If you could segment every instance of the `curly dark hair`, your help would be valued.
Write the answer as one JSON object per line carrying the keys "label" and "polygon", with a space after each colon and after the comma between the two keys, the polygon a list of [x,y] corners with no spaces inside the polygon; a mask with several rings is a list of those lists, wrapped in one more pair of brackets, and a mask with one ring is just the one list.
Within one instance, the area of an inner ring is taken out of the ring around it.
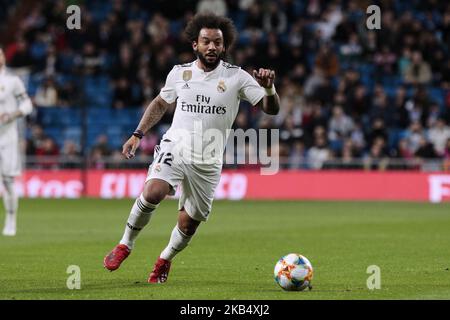
{"label": "curly dark hair", "polygon": [[198,40],[199,33],[202,28],[219,29],[221,30],[223,35],[224,41],[225,50],[227,51],[232,48],[235,42],[237,37],[237,33],[236,28],[232,20],[226,17],[218,16],[212,13],[203,13],[201,14],[196,14],[192,19],[187,25],[184,31],[187,37],[191,43]]}

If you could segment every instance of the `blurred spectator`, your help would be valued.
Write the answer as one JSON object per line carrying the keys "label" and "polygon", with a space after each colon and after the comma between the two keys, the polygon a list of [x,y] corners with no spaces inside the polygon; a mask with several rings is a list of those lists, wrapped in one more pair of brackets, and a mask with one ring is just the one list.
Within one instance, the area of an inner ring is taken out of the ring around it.
{"label": "blurred spectator", "polygon": [[303,135],[303,130],[299,127],[301,126],[296,126],[292,117],[287,117],[284,122],[283,126],[281,127],[280,134],[280,140],[289,144],[290,144],[297,140],[301,139]]}
{"label": "blurred spectator", "polygon": [[34,155],[36,154],[36,150],[42,148],[43,143],[46,138],[46,136],[42,127],[43,126],[37,125],[39,124],[34,124],[33,126],[32,124],[30,131],[31,131],[29,139],[27,139],[26,150],[26,154],[29,155]]}
{"label": "blurred spectator", "polygon": [[99,53],[97,48],[95,44],[91,42],[88,42],[83,45],[82,53],[78,57],[76,62],[78,65],[82,74],[87,75],[98,75],[103,67],[103,62],[104,62],[102,57]]}
{"label": "blurred spectator", "polygon": [[304,144],[301,140],[297,140],[293,145],[292,149],[289,155],[289,168],[292,169],[305,169],[306,167],[305,145]]}
{"label": "blurred spectator", "polygon": [[101,156],[110,156],[112,152],[111,148],[110,148],[108,140],[108,136],[106,134],[102,134],[97,137],[96,142],[92,148],[94,151],[94,149],[99,152]]}
{"label": "blurred spectator", "polygon": [[342,168],[349,169],[360,169],[361,167],[358,161],[359,156],[358,149],[354,147],[353,142],[351,139],[346,139],[343,144],[343,146],[341,152],[337,154],[341,158],[342,162]]}
{"label": "blurred spectator", "polygon": [[388,97],[382,88],[379,92],[375,89],[375,92],[372,101],[372,107],[370,111],[369,118],[372,120],[378,118],[382,119],[387,127],[391,127],[394,121],[393,117],[394,113],[392,107],[392,105],[388,99]]}
{"label": "blurred spectator", "polygon": [[408,140],[405,138],[403,138],[399,140],[398,143],[396,150],[394,152],[394,156],[398,158],[405,159],[411,159],[414,157],[414,153],[412,152],[411,151],[409,147]]}
{"label": "blurred spectator", "polygon": [[449,140],[450,138],[450,127],[446,125],[445,120],[441,118],[438,118],[435,125],[429,130],[428,134],[429,140],[432,144],[437,155],[441,156],[441,157],[445,155],[445,151],[448,138]]}
{"label": "blurred spectator", "polygon": [[411,63],[406,67],[404,77],[404,81],[409,84],[428,84],[431,80],[432,75],[430,66],[427,62],[423,61],[422,55],[420,51],[413,51],[411,59]]}
{"label": "blurred spectator", "polygon": [[81,154],[78,147],[76,143],[70,140],[65,140],[63,148],[61,154],[63,157],[63,161],[62,165],[64,168],[71,169],[80,168],[82,163],[81,162]]}
{"label": "blurred spectator", "polygon": [[405,87],[401,86],[397,88],[393,103],[394,109],[392,115],[392,127],[397,128],[406,129],[409,124],[409,115],[407,110],[405,106],[406,102],[406,91]]}
{"label": "blurred spectator", "polygon": [[424,136],[423,128],[420,122],[416,121],[411,123],[410,127],[408,129],[405,133],[405,138],[406,138],[408,142],[408,146],[409,150],[413,153],[415,153],[420,146],[422,140]]}
{"label": "blurred spectator", "polygon": [[381,118],[375,118],[372,123],[372,125],[371,129],[367,135],[366,140],[369,146],[373,146],[376,140],[381,138],[384,142],[386,142],[388,138],[388,133],[383,119]]}
{"label": "blurred spectator", "polygon": [[263,28],[263,14],[262,9],[260,4],[255,1],[250,6],[246,14],[245,23],[245,28],[244,33],[247,37],[251,38],[255,37],[259,40],[263,34],[262,30]]}
{"label": "blurred spectator", "polygon": [[63,84],[63,85],[59,87],[57,91],[58,99],[58,104],[63,107],[67,107],[71,106],[78,101],[79,97],[76,92],[76,88],[73,82],[72,81],[68,81]]}
{"label": "blurred spectator", "polygon": [[57,105],[58,101],[58,93],[53,79],[52,78],[48,78],[46,79],[45,79],[42,85],[38,87],[34,100],[35,104],[40,107],[53,107]]}
{"label": "blurred spectator", "polygon": [[9,45],[6,49],[5,55],[6,55],[9,67],[13,68],[17,68],[30,67],[32,66],[34,62],[32,57],[29,51],[29,46],[27,42],[23,38],[19,38],[16,42]]}
{"label": "blurred spectator", "polygon": [[223,0],[200,0],[197,5],[197,12],[200,13],[214,12],[216,15],[225,16],[227,15],[228,8],[227,7],[227,3]]}
{"label": "blurred spectator", "polygon": [[277,2],[270,2],[268,5],[268,10],[266,10],[263,16],[263,25],[265,32],[269,33],[274,32],[279,35],[284,34],[287,29],[287,18],[286,13],[279,8]]}
{"label": "blurred spectator", "polygon": [[[360,84],[355,87],[355,89],[349,93],[348,103],[345,103],[347,113],[355,119],[361,119],[367,112],[369,108],[370,104],[370,100],[368,94],[367,89],[364,85]],[[344,104],[344,100],[340,103]]]}
{"label": "blurred spectator", "polygon": [[113,104],[114,108],[119,109],[120,109],[131,106],[134,102],[132,90],[131,86],[129,82],[125,77],[121,77],[117,82],[115,86],[114,94],[113,99]]}
{"label": "blurred spectator", "polygon": [[385,140],[381,137],[376,137],[371,146],[368,154],[364,158],[364,168],[367,170],[385,170],[389,162],[388,159],[388,155],[386,151],[386,145]]}
{"label": "blurred spectator", "polygon": [[327,161],[332,159],[332,151],[328,148],[326,138],[322,136],[318,136],[315,140],[313,147],[310,148],[307,154],[307,160],[309,168],[314,169],[321,169]]}
{"label": "blurred spectator", "polygon": [[365,137],[363,129],[361,122],[358,121],[354,123],[354,128],[351,134],[350,138],[352,142],[352,146],[355,151],[356,154],[360,154],[365,147],[366,145]]}
{"label": "blurred spectator", "polygon": [[424,159],[432,159],[437,157],[437,155],[432,144],[423,136],[421,136],[419,141],[419,145],[417,149],[414,154],[417,158]]}
{"label": "blurred spectator", "polygon": [[363,48],[361,44],[360,43],[358,35],[355,33],[351,33],[353,34],[350,34],[348,42],[347,42],[340,47],[340,54],[343,60],[348,63],[352,63],[359,62],[362,56],[363,52]]}
{"label": "blurred spectator", "polygon": [[336,76],[339,70],[339,64],[337,56],[332,50],[329,44],[327,44],[322,46],[317,54],[315,62],[316,66],[320,69],[325,77],[330,78]]}
{"label": "blurred spectator", "polygon": [[381,51],[376,52],[373,59],[376,67],[377,67],[376,72],[376,77],[379,81],[383,76],[388,76],[393,75],[395,70],[396,56],[386,44],[381,47]]}
{"label": "blurred spectator", "polygon": [[329,122],[328,130],[328,137],[330,142],[337,142],[342,143],[342,139],[349,137],[354,126],[352,119],[344,113],[342,106],[338,105],[333,107],[332,116]]}
{"label": "blurred spectator", "polygon": [[42,143],[39,147],[36,147],[35,154],[37,158],[37,162],[38,166],[42,169],[54,169],[58,168],[58,163],[57,159],[53,156],[58,156],[59,152],[58,148],[54,140],[49,137],[45,137]]}

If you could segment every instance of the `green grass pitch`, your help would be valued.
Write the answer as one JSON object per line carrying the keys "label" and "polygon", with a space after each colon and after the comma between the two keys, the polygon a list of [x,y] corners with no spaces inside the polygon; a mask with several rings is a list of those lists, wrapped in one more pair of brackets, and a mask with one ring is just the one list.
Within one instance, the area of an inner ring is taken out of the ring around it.
{"label": "green grass pitch", "polygon": [[[166,244],[177,217],[176,201],[164,201],[138,239],[135,249],[119,270],[111,273],[102,268],[103,258],[121,238],[127,216],[133,200],[99,200],[95,199],[63,200],[23,199],[20,203],[19,229],[16,238],[0,237],[0,299],[276,299],[450,299],[450,204],[433,204],[383,202],[215,201],[209,222],[201,225],[190,245],[174,259],[168,283],[150,286],[146,280],[156,258]],[[279,257],[291,252],[298,252],[308,257],[314,268],[313,290],[302,292],[283,292],[273,280],[273,268]],[[367,269],[371,264],[381,267],[381,290],[370,290],[366,287]],[[81,290],[69,290],[66,285],[68,265],[78,265],[81,269]]]}

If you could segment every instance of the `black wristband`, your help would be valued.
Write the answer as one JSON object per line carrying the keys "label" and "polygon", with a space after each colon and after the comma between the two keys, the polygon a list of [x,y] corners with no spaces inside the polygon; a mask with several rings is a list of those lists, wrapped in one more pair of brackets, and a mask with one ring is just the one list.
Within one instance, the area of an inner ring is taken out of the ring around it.
{"label": "black wristband", "polygon": [[133,132],[133,136],[138,137],[136,138],[142,139],[144,135],[143,131],[138,129]]}

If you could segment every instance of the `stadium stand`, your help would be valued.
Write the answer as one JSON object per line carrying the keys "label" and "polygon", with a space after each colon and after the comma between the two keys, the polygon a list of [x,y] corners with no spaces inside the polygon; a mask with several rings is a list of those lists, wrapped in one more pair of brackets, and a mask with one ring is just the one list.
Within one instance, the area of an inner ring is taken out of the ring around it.
{"label": "stadium stand", "polygon": [[[1,29],[12,33],[4,46],[8,65],[20,71],[28,81],[28,90],[37,107],[27,124],[28,145],[34,145],[32,127],[41,126],[45,135],[54,141],[58,150],[69,148],[85,156],[95,154],[95,146],[100,136],[105,135],[109,148],[117,151],[136,126],[145,107],[158,93],[171,66],[195,59],[190,46],[185,40],[182,30],[189,18],[199,10],[216,10],[232,18],[239,31],[239,42],[232,52],[230,61],[248,70],[258,67],[274,68],[277,73],[277,85],[282,101],[282,111],[275,117],[267,117],[247,104],[242,103],[236,126],[243,128],[280,128],[280,151],[285,168],[321,169],[326,168],[375,168],[418,169],[417,162],[430,158],[450,161],[450,4],[446,1],[379,1],[382,13],[382,26],[380,30],[367,30],[366,25],[366,1],[303,1],[289,0],[267,1],[250,0],[180,1],[70,1],[81,6],[82,30],[68,30],[65,26],[67,17],[65,0],[28,2],[32,7],[12,31],[2,22]],[[170,123],[173,110],[167,113],[148,138],[151,142],[161,135]],[[0,12],[0,21],[8,21],[8,15],[13,15],[16,2],[1,0],[0,4],[7,9]],[[139,152],[151,156],[154,143],[150,142]],[[27,147],[27,154],[32,157],[36,155],[37,147]],[[413,158],[414,164],[404,165]]]}

